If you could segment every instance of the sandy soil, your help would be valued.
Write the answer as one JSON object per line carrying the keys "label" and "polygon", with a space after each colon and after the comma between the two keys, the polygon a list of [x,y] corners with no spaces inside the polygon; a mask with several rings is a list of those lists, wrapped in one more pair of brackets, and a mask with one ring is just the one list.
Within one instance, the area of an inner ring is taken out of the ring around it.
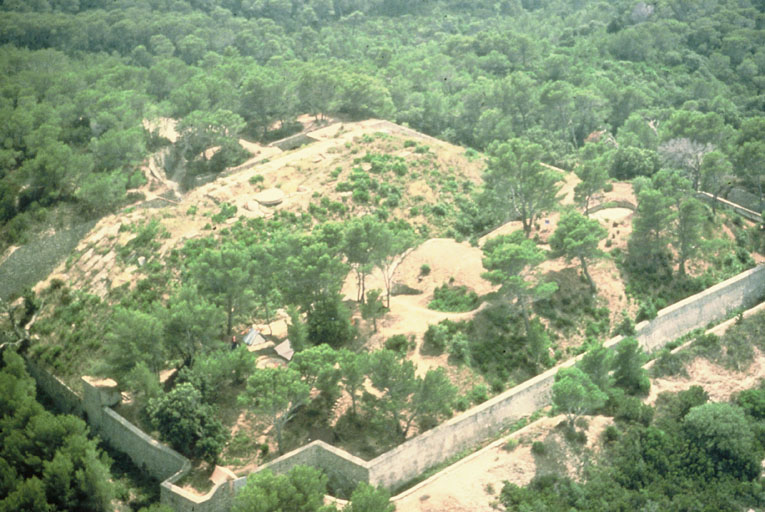
{"label": "sandy soil", "polygon": [[[520,486],[527,485],[537,473],[537,464],[531,450],[531,444],[535,441],[541,441],[548,437],[555,427],[564,420],[563,415],[543,418],[524,428],[495,442],[460,461],[422,483],[394,498],[397,512],[437,512],[488,511],[497,510],[491,505],[497,498],[506,480]],[[611,418],[597,416],[585,418],[589,421],[587,450],[597,450],[600,435],[605,428],[613,422]],[[519,445],[509,452],[503,448],[510,439],[518,440]],[[577,468],[569,468],[574,474]]]}
{"label": "sandy soil", "polygon": [[[237,206],[237,216],[252,217],[270,217],[276,208],[297,211],[305,210],[316,194],[327,195],[336,200],[343,198],[334,190],[336,182],[329,174],[339,164],[348,169],[356,155],[349,152],[345,145],[357,142],[365,135],[386,133],[394,137],[406,137],[428,142],[436,156],[440,169],[455,170],[459,179],[480,182],[483,162],[469,162],[464,155],[464,149],[432,138],[386,121],[372,119],[355,123],[333,123],[308,133],[316,142],[285,153],[272,146],[263,147],[246,141],[242,144],[255,155],[251,161],[223,173],[219,178],[188,193],[178,201],[162,199],[158,195],[171,191],[178,195],[177,187],[163,175],[161,153],[147,160],[143,169],[149,183],[140,190],[148,200],[159,199],[167,203],[167,207],[159,209],[136,209],[104,217],[80,243],[73,254],[69,265],[62,264],[53,273],[64,278],[75,288],[86,288],[103,298],[111,288],[126,283],[134,285],[137,280],[137,267],[125,267],[115,260],[114,249],[119,245],[123,245],[136,235],[127,231],[119,232],[120,226],[157,218],[170,235],[161,240],[160,256],[183,244],[185,240],[211,233],[203,229],[209,222],[209,215],[217,213],[222,202]],[[285,200],[275,208],[263,206],[254,199],[254,194],[269,188],[279,188],[286,194]],[[161,134],[171,140],[177,138],[174,120],[164,118],[145,123],[148,128],[158,128]],[[349,203],[354,215],[366,213],[364,208]],[[264,182],[252,185],[249,180],[256,175],[263,176]],[[378,141],[380,152],[388,142]],[[394,210],[393,216],[405,216],[403,212]],[[410,151],[393,150],[414,157]],[[47,280],[39,284],[38,289],[47,286]],[[433,190],[427,195],[436,201]],[[423,223],[424,218],[412,219]],[[196,214],[189,213],[196,208]]]}
{"label": "sandy soil", "polygon": [[[609,308],[611,324],[621,321],[622,310],[633,316],[638,306],[627,299],[623,282],[614,261],[608,258],[602,258],[589,263],[589,271],[597,287],[601,305]],[[591,214],[591,218],[597,219],[608,232],[607,236],[600,244],[600,248],[605,254],[617,248],[625,251],[632,229],[632,217],[634,212],[628,208],[616,207],[602,210]],[[615,182],[612,191],[600,194],[592,203],[591,207],[615,201],[624,201],[635,205],[635,197],[630,183]],[[538,218],[539,230],[532,230],[531,237],[537,237],[542,248],[549,250],[548,240],[557,227],[561,212],[555,211]],[[580,181],[573,172],[567,172],[548,166],[564,173],[564,184],[561,191],[564,197],[561,202],[562,206],[573,205],[574,186]],[[483,246],[486,241],[497,236],[522,229],[521,221],[510,221],[479,239],[479,246]],[[542,274],[552,271],[559,271],[565,268],[576,266],[576,262],[567,263],[563,258],[545,260],[536,270]]]}
{"label": "sandy soil", "polygon": [[717,402],[728,401],[732,395],[738,392],[758,386],[760,381],[765,378],[765,355],[755,348],[755,358],[749,368],[740,372],[730,371],[703,358],[696,358],[685,367],[689,377],[656,378],[652,380],[651,392],[646,399],[647,403],[653,404],[660,393],[665,392],[676,392],[684,390],[694,385],[702,386],[708,393],[711,401]]}
{"label": "sandy soil", "polygon": [[[545,439],[563,418],[559,416],[554,418],[543,418],[523,429],[490,445],[450,467],[412,489],[394,498],[398,512],[475,511],[493,511],[492,505],[506,480],[520,486],[527,485],[537,472],[537,465],[530,449],[532,441]],[[650,404],[654,403],[659,393],[683,391],[693,385],[700,385],[709,393],[711,401],[728,401],[734,393],[757,386],[765,376],[765,355],[757,351],[755,359],[749,368],[741,372],[732,372],[699,357],[687,366],[688,378],[653,379],[651,392],[645,401]],[[599,448],[599,436],[606,427],[612,423],[612,418],[588,416],[589,424],[587,447],[594,454]],[[510,438],[520,439],[520,444],[512,451],[506,451],[502,448]],[[576,460],[567,458],[567,471],[572,477],[576,476]],[[495,493],[488,493],[487,488],[493,489]]]}
{"label": "sandy soil", "polygon": [[[433,298],[433,289],[453,279],[453,284],[457,286],[463,285],[476,292],[479,296],[484,295],[497,288],[480,276],[483,271],[481,250],[466,243],[459,243],[451,239],[430,239],[408,253],[396,268],[394,279],[396,283],[405,284],[423,293],[416,295],[404,295],[392,296],[389,311],[382,320],[378,320],[378,332],[370,337],[366,347],[372,350],[381,348],[386,339],[396,334],[415,335],[418,347],[410,354],[409,359],[415,362],[418,374],[422,375],[432,368],[439,367],[447,367],[447,355],[433,357],[420,354],[422,338],[429,325],[437,323],[445,319],[456,321],[471,319],[480,308],[470,312],[462,313],[439,312],[427,308],[428,304]],[[347,299],[355,300],[357,292],[355,273],[349,273],[342,291]],[[384,290],[382,275],[377,271],[367,278],[367,290],[378,288]],[[430,266],[430,273],[426,276],[420,275],[420,267],[426,264]]]}

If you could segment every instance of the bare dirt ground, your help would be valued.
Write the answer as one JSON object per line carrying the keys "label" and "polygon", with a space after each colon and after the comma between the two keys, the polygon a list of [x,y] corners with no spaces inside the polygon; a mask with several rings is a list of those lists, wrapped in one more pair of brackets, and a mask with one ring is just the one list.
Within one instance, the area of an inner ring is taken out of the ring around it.
{"label": "bare dirt ground", "polygon": [[[480,182],[483,163],[466,159],[463,148],[440,141],[386,121],[372,119],[354,123],[333,123],[308,133],[317,142],[286,152],[271,146],[266,147],[246,141],[243,145],[254,154],[253,162],[225,172],[218,179],[189,192],[176,202],[159,198],[160,194],[178,190],[161,169],[161,154],[150,157],[143,168],[149,182],[140,190],[149,199],[159,199],[168,205],[159,209],[131,209],[102,218],[91,232],[79,244],[68,264],[59,266],[54,272],[57,277],[69,282],[72,287],[88,289],[99,297],[105,297],[109,289],[125,283],[135,284],[137,267],[125,267],[116,260],[114,249],[127,242],[136,235],[119,227],[157,219],[168,232],[158,253],[161,257],[188,239],[210,234],[205,228],[210,222],[209,216],[218,212],[223,202],[237,206],[237,217],[271,217],[276,208],[303,212],[316,197],[326,196],[346,202],[335,190],[336,180],[330,177],[331,171],[339,166],[350,168],[354,159],[365,154],[348,149],[359,145],[362,137],[381,133],[390,136],[390,140],[381,139],[368,144],[365,150],[385,151],[388,146],[393,153],[413,161],[420,157],[408,149],[400,150],[402,138],[410,138],[430,146],[435,162],[444,173],[452,173],[461,180]],[[264,206],[255,200],[256,193],[272,187],[285,192],[285,200],[276,207]],[[160,134],[171,140],[177,138],[174,120],[160,119],[146,124],[151,128],[159,128]],[[427,183],[427,193],[423,197],[424,202],[436,202],[437,196]],[[363,207],[349,203],[352,213],[360,215],[366,213]],[[391,212],[394,217],[406,217],[408,213],[401,209],[395,209]],[[257,174],[263,177],[263,183],[249,183]],[[421,224],[426,221],[421,216],[409,220]],[[48,285],[47,279],[38,285],[37,290]]]}
{"label": "bare dirt ground", "polygon": [[[557,416],[543,418],[524,428],[493,443],[472,455],[465,458],[422,483],[394,498],[397,512],[432,512],[493,511],[492,502],[496,501],[506,480],[520,486],[527,485],[538,471],[537,458],[530,452],[533,441],[544,441],[566,417]],[[564,449],[570,461],[567,469],[574,478],[578,472],[578,466],[586,455],[598,449],[600,433],[613,422],[611,418],[599,416],[585,417],[589,422],[585,452],[577,456]],[[510,439],[516,440],[519,444],[510,451],[504,448]],[[560,439],[553,439],[559,446],[563,444]]]}
{"label": "bare dirt ground", "polygon": [[[427,356],[420,353],[424,334],[429,325],[448,319],[454,321],[470,320],[481,307],[470,312],[460,313],[441,312],[428,309],[428,304],[433,298],[433,292],[436,287],[451,282],[456,286],[464,285],[481,296],[495,290],[495,286],[481,277],[483,271],[481,250],[464,242],[460,243],[450,239],[430,239],[408,253],[398,265],[394,274],[396,283],[405,285],[422,292],[416,295],[402,295],[392,296],[389,310],[383,319],[378,321],[378,332],[369,337],[366,347],[371,350],[382,348],[385,340],[395,334],[414,335],[417,346],[407,357],[416,364],[418,375],[423,375],[430,369],[444,366],[455,380],[470,388],[479,378],[466,368],[450,367],[447,363],[448,355]],[[342,291],[348,299],[354,300],[357,292],[356,276],[351,272]],[[376,288],[384,290],[384,283],[380,273],[376,272],[367,278],[367,290]],[[422,265],[430,266],[430,272],[426,275],[421,274]]]}
{"label": "bare dirt ground", "polygon": [[[592,262],[588,268],[597,287],[600,305],[607,307],[610,312],[610,320],[612,324],[621,320],[623,310],[633,317],[638,306],[628,300],[620,274],[613,259],[605,257]],[[627,242],[632,231],[633,210],[621,207],[613,207],[589,214],[591,218],[597,219],[608,232],[607,237],[600,243],[600,248],[605,254],[617,248],[626,250]],[[635,205],[635,198],[631,183],[615,182],[610,192],[603,192],[594,198],[590,208],[613,202],[625,202]],[[561,211],[554,211],[539,218],[537,223],[540,228],[532,230],[531,236],[536,238],[542,248],[549,250],[548,240],[557,227]],[[561,206],[566,207],[574,205],[574,188],[580,181],[576,175],[551,166],[546,166],[562,173]],[[510,221],[479,239],[479,246],[483,246],[486,241],[497,236],[510,233],[522,229],[521,221]],[[562,258],[546,260],[537,267],[536,271],[541,274],[578,265],[574,262],[567,262]]]}
{"label": "bare dirt ground", "polygon": [[[531,453],[531,442],[548,439],[563,416],[543,418],[516,432],[497,441],[440,472],[422,483],[394,497],[398,512],[433,512],[437,511],[460,512],[497,510],[491,507],[505,480],[520,486],[527,485],[539,471],[538,459]],[[693,360],[686,365],[687,377],[656,378],[651,380],[651,390],[644,402],[653,405],[661,392],[679,392],[695,385],[703,386],[713,402],[729,401],[735,393],[758,386],[761,380],[765,378],[765,355],[755,348],[755,356],[749,367],[741,371],[731,371],[700,357]],[[611,418],[600,416],[586,417],[588,424],[586,451],[579,453],[563,451],[566,473],[573,478],[578,477],[578,467],[586,456],[597,453],[600,447],[600,436],[604,429],[613,422]],[[502,448],[509,439],[517,439],[520,443],[513,451],[507,451]],[[712,330],[720,336],[734,321],[730,321]],[[763,309],[761,304],[744,315],[748,316]]]}
{"label": "bare dirt ground", "polygon": [[689,377],[674,377],[653,379],[650,393],[646,400],[647,403],[653,404],[660,393],[665,392],[676,392],[684,390],[694,385],[698,385],[704,388],[710,396],[710,400],[715,402],[728,401],[732,395],[738,392],[756,387],[765,376],[765,355],[755,348],[755,358],[748,368],[739,372],[728,370],[703,358],[696,358],[685,367]]}

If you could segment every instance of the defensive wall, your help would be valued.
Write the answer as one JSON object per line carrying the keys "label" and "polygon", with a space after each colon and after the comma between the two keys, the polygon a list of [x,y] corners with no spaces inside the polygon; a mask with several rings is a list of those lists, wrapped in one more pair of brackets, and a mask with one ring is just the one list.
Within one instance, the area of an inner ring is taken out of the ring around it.
{"label": "defensive wall", "polygon": [[[365,461],[318,440],[284,455],[259,468],[281,473],[298,464],[306,464],[325,470],[334,485],[347,488],[362,480],[390,488],[399,486],[466,449],[477,445],[493,435],[502,428],[550,403],[550,391],[558,369],[574,365],[580,356],[562,363],[533,378],[522,383],[369,461]],[[162,481],[161,501],[180,512],[207,512],[228,510],[237,491],[245,484],[246,478],[233,479],[217,485],[204,496],[196,495],[174,485],[191,467],[186,458],[151,438],[112,410],[113,397],[84,377],[82,382],[84,395],[80,398],[60,381],[30,362],[31,372],[44,392],[72,412],[84,411],[92,427],[106,442],[129,455],[135,464]],[[688,332],[725,318],[732,310],[753,305],[765,297],[765,266],[758,266],[660,311],[655,319],[637,324],[635,336],[647,351],[653,351]],[[620,336],[608,340],[605,345],[612,348],[624,338]]]}
{"label": "defensive wall", "polygon": [[761,214],[753,210],[744,207],[740,205],[720,197],[716,197],[710,193],[701,191],[696,194],[697,197],[707,202],[713,203],[714,202],[732,210],[743,217],[755,222],[761,222],[762,218]]}

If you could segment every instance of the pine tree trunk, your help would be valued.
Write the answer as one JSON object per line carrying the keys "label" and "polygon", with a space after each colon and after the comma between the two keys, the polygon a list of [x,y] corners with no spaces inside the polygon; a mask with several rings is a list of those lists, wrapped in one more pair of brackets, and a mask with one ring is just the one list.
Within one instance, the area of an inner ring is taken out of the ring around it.
{"label": "pine tree trunk", "polygon": [[588,271],[586,261],[583,257],[579,257],[580,261],[582,267],[583,273],[588,282],[591,289],[593,293],[596,292],[597,288]]}

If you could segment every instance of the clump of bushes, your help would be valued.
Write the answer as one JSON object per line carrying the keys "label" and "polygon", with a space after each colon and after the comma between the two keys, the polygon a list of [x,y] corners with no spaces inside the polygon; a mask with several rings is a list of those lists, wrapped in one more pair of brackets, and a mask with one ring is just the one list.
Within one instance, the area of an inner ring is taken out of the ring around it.
{"label": "clump of bushes", "polygon": [[446,349],[453,336],[459,332],[460,328],[460,324],[447,320],[443,320],[442,322],[429,326],[424,336],[423,349],[430,352],[440,354]]}
{"label": "clump of bushes", "polygon": [[398,334],[390,337],[385,341],[384,346],[386,349],[391,350],[400,354],[404,354],[410,349],[413,344],[413,340],[409,338],[403,334]]}
{"label": "clump of bushes", "polygon": [[445,284],[434,290],[434,298],[428,305],[429,308],[437,311],[452,312],[464,312],[471,311],[478,307],[480,303],[479,297],[474,291],[470,290],[464,285],[456,286]]}

